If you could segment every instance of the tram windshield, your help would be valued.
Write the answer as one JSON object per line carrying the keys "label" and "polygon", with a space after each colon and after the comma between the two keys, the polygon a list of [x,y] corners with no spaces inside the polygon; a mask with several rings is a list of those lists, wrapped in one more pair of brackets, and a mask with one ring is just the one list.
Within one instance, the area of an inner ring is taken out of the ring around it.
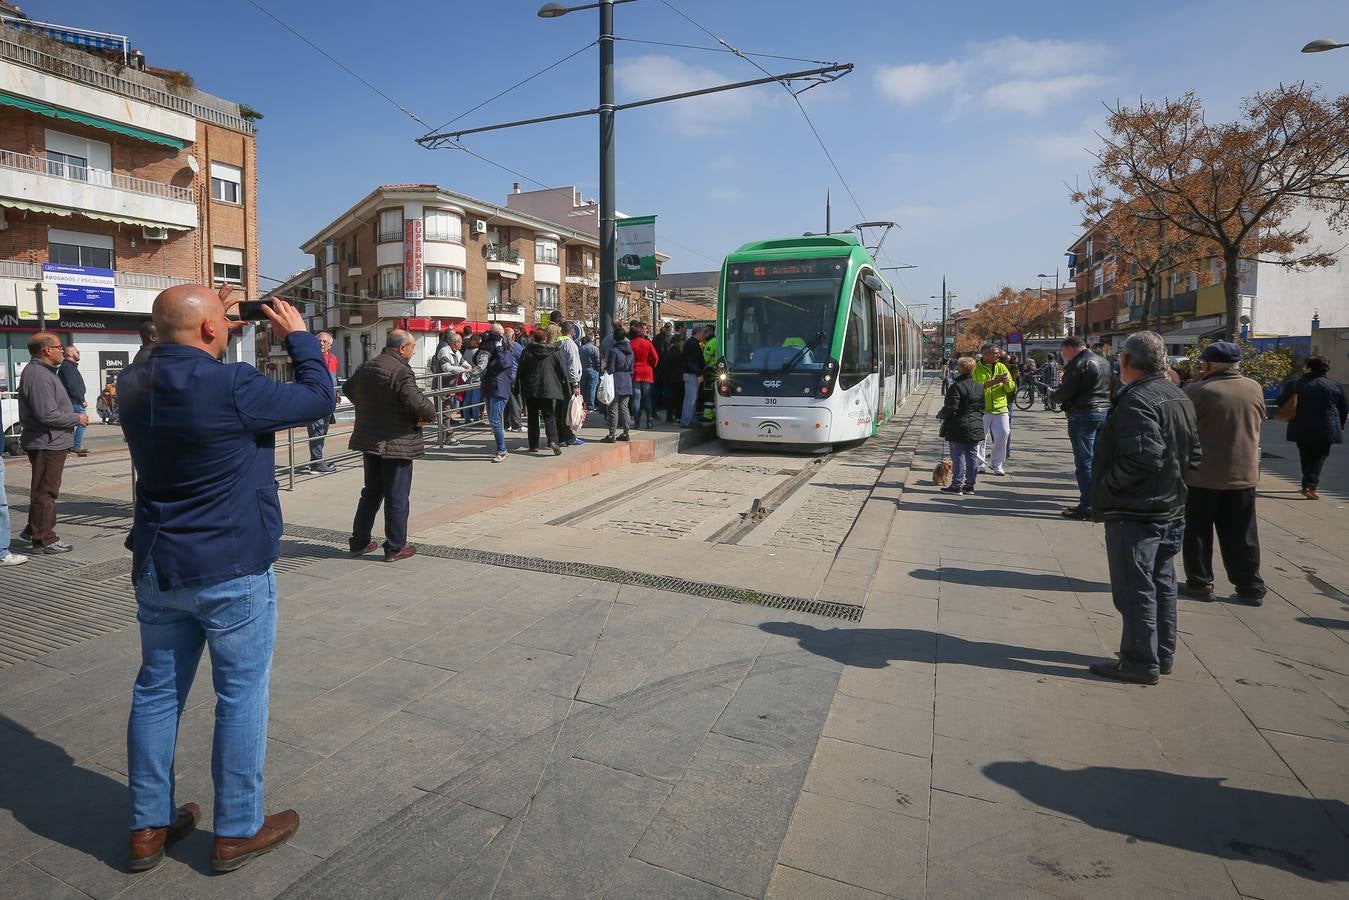
{"label": "tram windshield", "polygon": [[821,261],[819,265],[802,267],[809,276],[832,269],[839,273],[832,277],[764,278],[764,267],[738,266],[728,272],[725,299],[725,332],[722,343],[723,352],[732,370],[756,372],[818,371],[828,362],[842,282],[842,266],[835,260]]}

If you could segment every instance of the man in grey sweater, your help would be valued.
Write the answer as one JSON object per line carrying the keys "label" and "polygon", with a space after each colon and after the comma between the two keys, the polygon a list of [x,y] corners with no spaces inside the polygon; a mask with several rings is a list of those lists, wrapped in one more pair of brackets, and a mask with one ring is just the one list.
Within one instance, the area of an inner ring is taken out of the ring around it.
{"label": "man in grey sweater", "polygon": [[88,424],[87,415],[75,412],[66,389],[56,373],[64,357],[60,339],[52,333],[38,332],[31,337],[27,344],[31,359],[22,372],[18,394],[20,421],[22,429],[20,442],[31,463],[31,492],[28,524],[20,536],[32,542],[33,552],[41,554],[67,553],[73,548],[55,534],[56,508],[66,457],[74,445],[74,429]]}

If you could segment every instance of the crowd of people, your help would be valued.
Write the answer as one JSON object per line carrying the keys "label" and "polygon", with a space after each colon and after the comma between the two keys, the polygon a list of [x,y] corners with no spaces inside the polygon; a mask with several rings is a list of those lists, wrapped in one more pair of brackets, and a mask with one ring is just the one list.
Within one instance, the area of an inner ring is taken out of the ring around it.
{"label": "crowd of people", "polygon": [[[1241,373],[1242,348],[1228,341],[1205,346],[1183,388],[1159,334],[1145,330],[1128,337],[1114,362],[1073,336],[1061,341],[1062,372],[1046,361],[1031,376],[1045,383],[1048,408],[1059,408],[1065,414],[1078,491],[1077,502],[1061,512],[1069,520],[1102,522],[1113,601],[1123,620],[1119,659],[1090,665],[1095,674],[1132,683],[1155,684],[1174,667],[1178,594],[1209,603],[1215,599],[1213,557],[1215,542],[1238,601],[1259,607],[1268,591],[1261,576],[1256,509],[1261,428],[1267,416],[1263,387]],[[953,494],[973,494],[978,473],[1003,474],[1011,430],[1006,399],[1015,388],[1015,369],[994,345],[984,345],[978,358],[958,358],[946,369],[940,435],[951,447],[951,483],[941,490]],[[1342,385],[1330,378],[1326,359],[1307,358],[1301,376],[1284,384],[1278,400],[1278,418],[1288,421],[1287,439],[1298,445],[1302,468],[1301,495],[1315,501],[1320,473],[1331,446],[1341,442],[1349,407]],[[1174,559],[1181,556],[1183,581],[1176,577]]]}

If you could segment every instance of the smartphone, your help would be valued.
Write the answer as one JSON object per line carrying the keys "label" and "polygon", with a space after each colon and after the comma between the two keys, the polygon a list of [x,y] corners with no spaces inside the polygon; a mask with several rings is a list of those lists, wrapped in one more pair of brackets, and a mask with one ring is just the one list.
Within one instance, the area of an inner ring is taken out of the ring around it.
{"label": "smartphone", "polygon": [[242,301],[237,304],[238,317],[244,321],[263,321],[267,319],[263,309],[267,301],[255,300],[253,301]]}

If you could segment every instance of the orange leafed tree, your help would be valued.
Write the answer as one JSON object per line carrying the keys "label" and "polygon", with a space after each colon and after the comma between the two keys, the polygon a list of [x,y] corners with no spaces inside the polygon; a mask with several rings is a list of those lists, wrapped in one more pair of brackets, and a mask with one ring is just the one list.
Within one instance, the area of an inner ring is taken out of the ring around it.
{"label": "orange leafed tree", "polygon": [[1063,332],[1063,316],[1053,301],[1029,290],[1018,290],[1006,286],[977,305],[968,321],[965,332],[977,340],[1001,342],[1012,332],[1019,332],[1025,336],[1061,336]]}
{"label": "orange leafed tree", "polygon": [[1335,248],[1311,247],[1310,227],[1295,213],[1301,204],[1324,215],[1333,228],[1343,228],[1349,221],[1349,95],[1327,100],[1316,88],[1299,83],[1256,94],[1245,100],[1236,122],[1213,124],[1205,120],[1201,103],[1193,93],[1156,103],[1141,100],[1137,108],[1112,107],[1093,175],[1097,203],[1120,204],[1142,223],[1158,225],[1195,239],[1197,256],[1221,258],[1228,338],[1235,337],[1239,316],[1240,262],[1258,260],[1292,268],[1332,266]]}

